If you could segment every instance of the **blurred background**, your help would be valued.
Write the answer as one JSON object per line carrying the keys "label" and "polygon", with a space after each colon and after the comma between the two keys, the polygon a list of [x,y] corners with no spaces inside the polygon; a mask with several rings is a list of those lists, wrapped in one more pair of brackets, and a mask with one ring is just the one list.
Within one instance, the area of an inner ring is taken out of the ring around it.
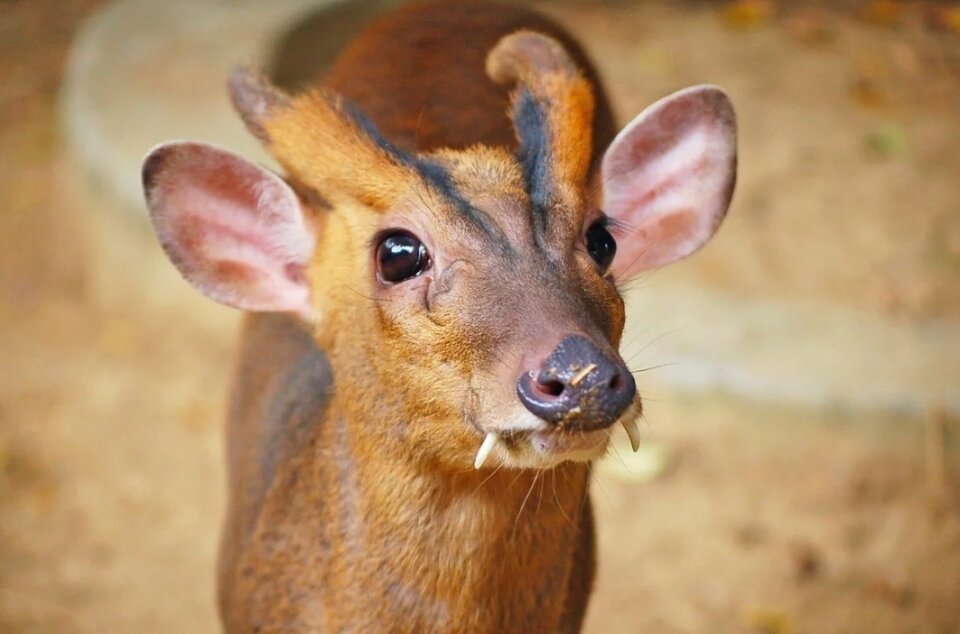
{"label": "blurred background", "polygon": [[[714,241],[696,257],[632,284],[624,349],[646,401],[643,449],[634,456],[621,445],[597,470],[594,497],[599,526],[600,570],[586,631],[597,633],[959,633],[960,629],[960,41],[960,5],[954,2],[683,1],[584,0],[535,3],[579,35],[600,67],[621,123],[670,91],[702,81],[724,85],[740,113],[740,181],[728,219]],[[270,164],[227,106],[223,78],[235,64],[253,61],[290,89],[316,73],[371,15],[396,2],[297,0],[1,0],[0,5],[0,632],[216,632],[212,570],[224,496],[221,423],[239,315],[202,298],[183,283],[156,247],[145,220],[139,182],[139,160],[154,143],[179,137],[215,142]]]}

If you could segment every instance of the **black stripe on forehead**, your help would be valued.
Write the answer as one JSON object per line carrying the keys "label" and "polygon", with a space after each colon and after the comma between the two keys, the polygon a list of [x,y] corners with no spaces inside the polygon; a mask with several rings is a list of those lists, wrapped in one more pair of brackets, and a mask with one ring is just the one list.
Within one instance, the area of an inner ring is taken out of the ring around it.
{"label": "black stripe on forehead", "polygon": [[412,155],[404,151],[384,137],[371,119],[351,102],[344,100],[343,111],[359,129],[400,164],[414,169],[427,185],[449,200],[460,215],[482,230],[488,235],[495,238],[502,238],[502,234],[486,215],[474,208],[463,196],[456,187],[449,173],[441,164],[433,160]]}
{"label": "black stripe on forehead", "polygon": [[403,165],[411,165],[413,161],[411,157],[397,146],[385,138],[381,133],[374,122],[361,110],[355,104],[343,98],[340,103],[342,112],[365,134],[378,146]]}
{"label": "black stripe on forehead", "polygon": [[500,237],[501,233],[498,229],[485,214],[478,210],[463,196],[454,183],[449,173],[442,165],[435,161],[417,157],[413,166],[429,186],[449,200],[460,214],[463,217],[492,237]]}
{"label": "black stripe on forehead", "polygon": [[527,88],[520,88],[514,102],[513,119],[519,142],[518,159],[522,167],[525,181],[535,217],[541,227],[545,224],[553,185],[550,170],[550,160],[551,144],[546,109]]}

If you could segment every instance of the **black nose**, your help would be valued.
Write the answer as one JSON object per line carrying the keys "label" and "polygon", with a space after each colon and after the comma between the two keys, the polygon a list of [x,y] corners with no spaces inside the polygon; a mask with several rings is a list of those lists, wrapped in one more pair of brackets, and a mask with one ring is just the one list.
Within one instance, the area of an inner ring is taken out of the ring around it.
{"label": "black nose", "polygon": [[632,402],[636,394],[635,382],[631,374],[622,363],[611,361],[584,336],[573,335],[564,338],[553,352],[547,357],[538,373],[526,372],[519,379],[517,385],[518,394],[525,407],[539,418],[562,427],[587,431],[608,426],[617,420]]}

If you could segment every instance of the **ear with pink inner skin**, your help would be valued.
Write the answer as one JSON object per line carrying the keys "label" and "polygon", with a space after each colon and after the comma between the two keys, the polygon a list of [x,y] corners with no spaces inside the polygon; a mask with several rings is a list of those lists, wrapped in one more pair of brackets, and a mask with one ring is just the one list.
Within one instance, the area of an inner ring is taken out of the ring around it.
{"label": "ear with pink inner skin", "polygon": [[719,227],[732,197],[736,173],[736,121],[732,105],[723,91],[716,87],[704,85],[679,91],[651,105],[620,132],[605,153],[601,167],[603,210],[613,221],[610,228],[617,240],[617,253],[611,269],[616,277],[623,280],[646,270],[656,268],[690,255],[704,245]]}
{"label": "ear with pink inner skin", "polygon": [[154,229],[164,250],[183,277],[207,296],[221,303],[244,310],[293,312],[308,320],[313,318],[305,270],[315,246],[314,236],[306,225],[298,198],[288,184],[276,175],[230,152],[207,144],[184,142],[174,142],[155,147],[145,159],[142,172],[145,195]]}

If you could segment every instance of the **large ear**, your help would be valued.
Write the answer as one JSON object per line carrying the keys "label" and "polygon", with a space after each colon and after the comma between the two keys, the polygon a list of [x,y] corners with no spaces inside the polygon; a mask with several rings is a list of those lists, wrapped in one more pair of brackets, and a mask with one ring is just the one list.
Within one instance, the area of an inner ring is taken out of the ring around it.
{"label": "large ear", "polygon": [[276,175],[230,152],[207,144],[184,142],[174,142],[157,146],[146,156],[142,171],[144,190],[153,226],[163,248],[183,277],[207,296],[221,303],[245,310],[293,312],[309,320],[313,317],[305,271],[314,249],[315,240],[303,217],[299,200],[289,185]]}
{"label": "large ear", "polygon": [[604,155],[601,168],[603,210],[613,221],[611,228],[617,238],[618,250],[612,267],[616,278],[627,278],[645,270],[659,267],[689,255],[704,245],[719,227],[732,197],[736,173],[736,121],[732,105],[723,91],[717,87],[704,85],[685,89],[656,102],[639,115],[619,133]]}

